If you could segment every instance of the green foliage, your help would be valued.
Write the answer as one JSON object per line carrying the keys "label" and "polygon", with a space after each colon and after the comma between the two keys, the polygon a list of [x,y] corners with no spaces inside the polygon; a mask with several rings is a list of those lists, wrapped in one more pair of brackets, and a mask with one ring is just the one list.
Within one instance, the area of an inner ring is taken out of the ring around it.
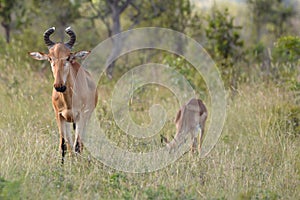
{"label": "green foliage", "polygon": [[5,186],[6,181],[5,180],[4,178],[0,177],[0,194],[1,194],[3,189]]}
{"label": "green foliage", "polygon": [[254,27],[253,30],[256,34],[255,41],[261,41],[264,31],[268,31],[269,34],[272,34],[277,37],[285,33],[289,28],[289,20],[295,15],[296,11],[296,7],[290,1],[289,3],[283,0],[247,0],[247,3],[250,9],[250,13],[252,14]]}
{"label": "green foliage", "polygon": [[239,70],[237,64],[239,61],[243,60],[244,53],[242,48],[244,44],[241,39],[239,31],[242,27],[234,25],[234,17],[230,16],[228,9],[227,8],[222,12],[216,9],[213,9],[212,16],[208,16],[206,20],[207,20],[208,25],[206,29],[206,36],[208,39],[208,49],[212,57],[217,64],[222,74],[224,79],[228,86],[235,88],[237,88],[237,81],[239,74]]}
{"label": "green foliage", "polygon": [[15,2],[17,2],[18,1],[10,0],[1,0],[0,3],[0,16],[2,19],[1,24],[5,31],[6,42],[9,43],[10,39],[10,28],[12,19],[11,14],[12,14]]}
{"label": "green foliage", "polygon": [[298,69],[300,54],[300,38],[295,36],[283,36],[276,41],[274,48],[272,51],[272,61],[270,64],[270,70],[271,80],[278,84],[281,87],[285,87],[294,90],[299,91],[299,67]]}
{"label": "green foliage", "polygon": [[272,53],[273,53],[273,57],[274,61],[280,62],[283,63],[290,62],[295,63],[299,63],[300,57],[300,37],[296,36],[285,36],[278,38],[278,39],[275,44],[275,47]]}
{"label": "green foliage", "polygon": [[252,190],[244,193],[239,194],[237,198],[235,199],[240,200],[275,200],[280,199],[280,196],[275,192],[267,190],[261,190],[257,192],[256,192]]}
{"label": "green foliage", "polygon": [[175,197],[175,193],[167,189],[167,188],[163,186],[159,186],[155,189],[150,188],[145,191],[146,195],[147,195],[147,199],[151,200],[162,199],[169,200],[176,199]]}
{"label": "green foliage", "polygon": [[[191,5],[189,0],[175,0],[177,1],[170,0],[167,0],[163,1],[159,1],[158,7],[159,5],[162,9],[162,10],[159,18],[158,16],[155,20],[149,21],[151,22],[150,26],[155,26],[172,29],[173,30],[181,32],[186,32],[191,23],[192,13]],[[178,40],[180,41],[176,41],[176,48],[177,52],[183,53],[185,49],[183,40]]]}
{"label": "green foliage", "polygon": [[195,14],[191,14],[188,22],[187,25],[185,33],[189,36],[196,40],[200,42],[203,40],[205,34],[204,33],[203,26],[204,28],[203,22],[204,24],[204,19],[203,21],[204,16],[198,13],[193,13]]}
{"label": "green foliage", "polygon": [[[240,40],[240,35],[238,32],[242,27],[234,25],[234,17],[230,16],[228,9],[225,9],[224,12],[217,10],[213,10],[213,15],[207,17],[208,26],[206,29],[206,35],[210,43],[209,48],[212,53],[213,57],[224,61],[229,59],[235,57],[235,54],[239,52],[236,48],[242,47],[244,42]],[[229,63],[226,65],[231,65],[234,63]]]}
{"label": "green foliage", "polygon": [[126,182],[126,178],[123,174],[119,173],[115,173],[111,175],[110,178],[109,182],[111,187],[116,189],[119,188],[120,190],[121,184],[122,181],[123,183]]}
{"label": "green foliage", "polygon": [[14,200],[21,199],[20,192],[20,181],[11,182],[7,181],[4,179],[0,177],[0,199],[7,200]]}
{"label": "green foliage", "polygon": [[164,14],[161,17],[157,18],[157,25],[161,27],[169,28],[177,31],[184,32],[186,28],[191,17],[191,8],[190,1],[188,0],[180,0],[176,1],[169,0],[162,2],[161,1],[161,6],[163,6],[163,10]]}
{"label": "green foliage", "polygon": [[34,4],[36,8],[40,8],[39,14],[45,13],[48,17],[51,13],[51,19],[50,17],[48,23],[58,22],[64,26],[68,25],[73,22],[78,18],[80,17],[79,9],[82,3],[78,0],[69,1],[64,1],[54,0],[50,2],[46,0],[42,1],[40,0],[38,1],[34,0]]}
{"label": "green foliage", "polygon": [[286,137],[291,136],[300,136],[300,107],[297,105],[286,104],[278,107],[275,107],[273,113],[274,111],[275,116],[279,116],[278,119],[278,121],[274,121],[275,125],[279,126],[282,130],[286,130],[284,133]]}
{"label": "green foliage", "polygon": [[[80,15],[79,9],[81,6],[81,2],[78,0],[71,1],[67,0],[66,1],[54,0],[50,1],[44,0],[43,1],[39,0],[33,0],[33,6],[35,11],[39,17],[40,23],[44,25],[45,27],[44,29],[54,26],[58,28],[59,40],[57,41],[63,41],[63,40],[65,36],[64,29],[69,26],[78,19],[81,18],[81,13]],[[46,19],[47,20],[42,20],[42,19]]]}
{"label": "green foliage", "polygon": [[[81,14],[94,22],[94,20],[101,20],[108,33],[107,35],[111,36],[118,33],[122,30],[130,29],[136,26],[155,26],[167,28],[183,32],[187,26],[187,23],[189,20],[192,12],[190,2],[189,0],[180,0],[176,1],[168,0],[163,1],[155,0],[150,1],[144,0],[119,0],[115,1],[93,0],[88,0],[89,7],[88,5]],[[122,14],[122,21],[120,19]],[[174,16],[171,18],[168,16]]]}
{"label": "green foliage", "polygon": [[170,55],[166,55],[163,60],[162,63],[167,65],[175,69],[189,81],[189,83],[196,91],[203,100],[206,95],[206,87],[205,83],[203,79],[195,67],[194,67],[183,58],[178,56]]}
{"label": "green foliage", "polygon": [[27,27],[32,21],[31,19],[33,15],[34,11],[31,0],[27,1],[21,1],[11,0],[5,1],[7,0],[1,0],[0,3],[0,14],[1,24],[2,26],[5,30],[5,34],[6,42],[9,43],[11,39],[10,39],[12,30],[16,30],[21,31],[23,27]]}
{"label": "green foliage", "polygon": [[266,49],[265,45],[261,42],[257,42],[259,43],[255,43],[251,48],[250,51],[251,55],[251,59],[253,59],[253,61],[258,62],[262,62],[264,59],[264,53]]}
{"label": "green foliage", "polygon": [[1,0],[0,3],[0,16],[2,19],[2,25],[6,24],[10,24],[11,20],[11,13],[13,9],[14,5],[16,1],[12,0]]}

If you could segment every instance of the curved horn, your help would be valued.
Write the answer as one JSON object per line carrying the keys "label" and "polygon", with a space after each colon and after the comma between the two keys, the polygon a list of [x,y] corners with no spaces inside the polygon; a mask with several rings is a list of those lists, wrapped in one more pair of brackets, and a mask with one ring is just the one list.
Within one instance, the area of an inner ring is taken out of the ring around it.
{"label": "curved horn", "polygon": [[44,32],[44,39],[45,43],[49,49],[50,48],[55,44],[55,42],[51,41],[49,37],[50,37],[50,35],[54,33],[55,29],[55,27],[51,27],[53,28],[50,28]]}
{"label": "curved horn", "polygon": [[71,27],[69,27],[65,29],[65,32],[70,36],[70,40],[64,44],[70,49],[72,48],[76,40],[76,33],[75,35],[74,31],[71,30]]}

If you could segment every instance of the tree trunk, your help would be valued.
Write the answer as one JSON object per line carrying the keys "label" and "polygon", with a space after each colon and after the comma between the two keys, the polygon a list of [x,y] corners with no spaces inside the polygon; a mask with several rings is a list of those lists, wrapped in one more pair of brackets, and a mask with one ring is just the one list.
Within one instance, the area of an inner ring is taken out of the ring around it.
{"label": "tree trunk", "polygon": [[7,23],[3,22],[1,23],[3,28],[4,28],[5,32],[5,34],[6,42],[9,43],[10,41],[10,25]]}
{"label": "tree trunk", "polygon": [[[122,42],[121,38],[117,38],[119,39],[112,39],[112,45],[113,43],[112,51],[108,59],[107,63],[110,63],[106,70],[106,73],[109,79],[113,78],[112,77],[112,72],[115,65],[115,61],[113,60],[112,59],[120,53],[122,48]],[[112,10],[112,19],[113,23],[112,28],[112,36],[113,36],[121,32],[120,15],[121,14],[119,9],[115,8],[113,9]]]}

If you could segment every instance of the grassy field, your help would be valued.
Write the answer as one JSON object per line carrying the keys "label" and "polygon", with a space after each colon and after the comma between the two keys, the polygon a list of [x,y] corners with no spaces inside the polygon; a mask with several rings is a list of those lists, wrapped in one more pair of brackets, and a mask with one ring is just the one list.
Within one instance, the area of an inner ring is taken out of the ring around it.
{"label": "grassy field", "polygon": [[[276,87],[272,84],[247,84],[241,85],[235,97],[228,100],[227,119],[220,139],[215,147],[206,158],[201,159],[195,155],[186,154],[174,163],[163,169],[151,173],[137,174],[120,172],[106,166],[91,157],[86,150],[81,156],[72,158],[68,157],[64,166],[60,166],[60,154],[58,148],[59,138],[52,108],[51,101],[52,79],[49,73],[42,75],[37,72],[32,72],[30,64],[17,57],[11,58],[8,52],[1,65],[0,84],[0,191],[0,199],[300,199],[300,146],[299,129],[289,123],[292,107],[297,104],[292,92]],[[169,123],[166,132],[169,137],[175,130],[175,126]],[[172,104],[173,98],[166,96],[162,104]],[[142,119],[147,121],[147,109],[140,111]],[[147,108],[149,102],[134,104],[136,109],[144,106]],[[121,138],[121,132],[116,129],[114,138]],[[101,108],[97,109],[101,112],[106,112]]]}

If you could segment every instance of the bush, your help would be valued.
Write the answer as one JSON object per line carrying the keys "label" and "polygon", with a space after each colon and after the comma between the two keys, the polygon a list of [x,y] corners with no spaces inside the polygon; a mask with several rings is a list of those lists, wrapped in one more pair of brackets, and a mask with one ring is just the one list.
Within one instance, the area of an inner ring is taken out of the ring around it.
{"label": "bush", "polygon": [[273,57],[274,61],[281,62],[290,62],[295,63],[299,62],[300,54],[300,38],[296,36],[282,36],[284,37],[280,37],[275,44],[275,46],[273,52]]}

